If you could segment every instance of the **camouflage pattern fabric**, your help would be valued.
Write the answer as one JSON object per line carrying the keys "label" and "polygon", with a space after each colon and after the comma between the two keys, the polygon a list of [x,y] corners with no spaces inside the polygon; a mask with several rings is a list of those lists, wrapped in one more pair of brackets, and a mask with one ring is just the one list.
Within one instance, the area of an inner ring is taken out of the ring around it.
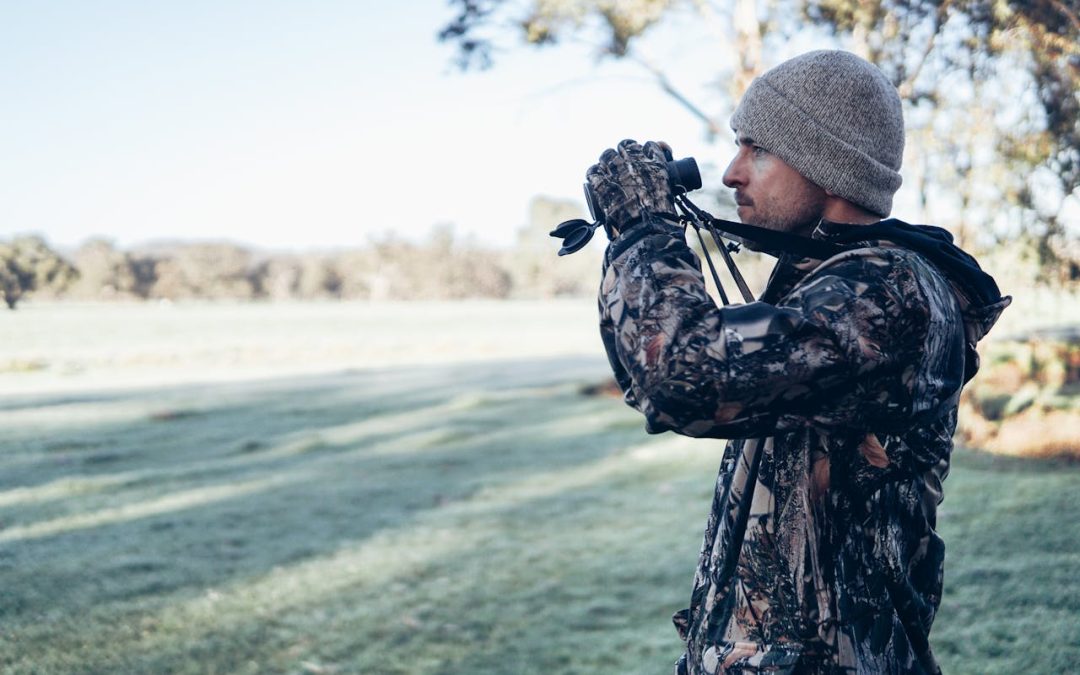
{"label": "camouflage pattern fabric", "polygon": [[613,238],[628,224],[639,221],[646,213],[664,213],[674,217],[675,212],[674,195],[669,183],[663,146],[655,142],[648,142],[643,146],[630,138],[620,142],[615,149],[607,149],[600,155],[598,163],[586,170],[586,181],[595,193],[597,202],[606,216],[604,226],[609,238]]}
{"label": "camouflage pattern fabric", "polygon": [[[927,636],[941,598],[944,544],[935,531],[935,514],[949,460],[969,341],[982,338],[1009,300],[992,307],[972,307],[941,272],[916,253],[884,242],[866,242],[825,262],[781,257],[760,302],[718,308],[706,293],[699,260],[687,246],[680,226],[656,217],[630,229],[608,246],[599,298],[602,339],[626,402],[644,414],[648,431],[730,439],[723,458],[688,608],[673,618],[687,648],[675,672],[693,675],[728,673],[939,673]],[[813,237],[828,240],[840,226],[822,222]]]}

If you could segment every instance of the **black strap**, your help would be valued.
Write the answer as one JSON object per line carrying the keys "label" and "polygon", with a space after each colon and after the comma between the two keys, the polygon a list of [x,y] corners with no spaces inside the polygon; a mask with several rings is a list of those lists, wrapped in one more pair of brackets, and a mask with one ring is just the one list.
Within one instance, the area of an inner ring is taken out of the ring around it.
{"label": "black strap", "polygon": [[711,218],[712,225],[719,231],[761,244],[770,251],[793,253],[805,257],[820,260],[825,260],[852,248],[789,233],[777,231],[747,224]]}

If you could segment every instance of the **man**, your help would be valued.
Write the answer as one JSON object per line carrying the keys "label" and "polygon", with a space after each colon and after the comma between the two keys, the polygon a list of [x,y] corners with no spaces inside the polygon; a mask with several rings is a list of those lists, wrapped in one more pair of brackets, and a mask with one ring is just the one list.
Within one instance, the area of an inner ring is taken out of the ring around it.
{"label": "man", "polygon": [[717,308],[706,293],[701,268],[676,221],[662,146],[624,141],[586,172],[610,235],[599,299],[602,337],[625,400],[645,415],[648,431],[736,439],[726,447],[688,609],[673,618],[687,648],[676,669],[680,673],[939,673],[927,636],[941,597],[944,545],[933,529],[947,471],[960,389],[978,368],[975,347],[1010,301],[943,230],[889,220],[904,144],[901,104],[894,87],[874,66],[847,52],[818,50],[787,61],[753,82],[731,120],[739,150],[724,174],[745,223],[843,246],[843,252],[823,260],[778,250],[779,261],[759,301]]}

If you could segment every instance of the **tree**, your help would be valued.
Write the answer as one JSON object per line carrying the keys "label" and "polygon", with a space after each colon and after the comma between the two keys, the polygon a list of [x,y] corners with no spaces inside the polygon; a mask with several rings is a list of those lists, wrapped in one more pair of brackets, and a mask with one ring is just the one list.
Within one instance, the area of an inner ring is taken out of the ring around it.
{"label": "tree", "polygon": [[64,291],[78,276],[76,269],[48,245],[43,238],[33,235],[18,236],[9,242],[0,243],[0,291],[9,309],[15,309],[18,302],[28,293],[39,293],[47,295],[55,295]]}
{"label": "tree", "polygon": [[300,273],[300,263],[295,256],[287,255],[271,256],[257,264],[252,273],[257,289],[255,295],[273,300],[290,300],[296,298]]}
{"label": "tree", "polygon": [[433,228],[426,242],[418,244],[401,239],[391,234],[372,241],[371,256],[372,265],[368,273],[367,283],[371,300],[413,299],[442,300],[473,298],[506,298],[511,290],[511,280],[498,255],[479,246],[471,240],[458,240],[451,225],[443,224]]}
{"label": "tree", "polygon": [[754,77],[770,65],[767,55],[783,53],[782,45],[804,31],[819,31],[878,65],[896,85],[905,104],[909,127],[908,172],[914,175],[924,216],[951,227],[963,239],[974,239],[980,232],[994,235],[968,245],[1014,239],[1019,232],[1051,275],[1076,267],[1074,242],[1080,225],[1063,222],[1068,200],[1080,201],[1080,20],[1075,2],[1054,0],[729,0],[725,2],[662,0],[535,0],[514,4],[501,0],[451,0],[458,13],[440,33],[440,39],[458,44],[458,62],[463,68],[490,67],[497,49],[509,39],[542,48],[571,38],[593,43],[600,57],[635,61],[652,74],[661,90],[699,119],[711,139],[726,128],[718,115],[690,99],[659,66],[646,59],[637,47],[645,35],[680,13],[692,12],[721,35],[714,42],[727,48],[730,66],[719,77],[728,110]]}
{"label": "tree", "polygon": [[4,243],[0,245],[0,290],[3,294],[3,298],[9,309],[14,310],[17,304],[24,294],[32,289],[33,276],[32,270],[24,266],[19,260],[18,252],[12,244]]}
{"label": "tree", "polygon": [[91,299],[125,299],[146,298],[154,282],[156,261],[152,258],[142,257],[116,249],[112,242],[96,237],[82,244],[73,255],[73,262],[79,273],[79,279],[68,290],[68,294],[77,297]]}
{"label": "tree", "polygon": [[298,292],[303,299],[310,299],[339,298],[342,285],[342,279],[338,267],[331,256],[311,254],[301,257],[298,281]]}
{"label": "tree", "polygon": [[[559,222],[584,216],[578,203],[538,196],[530,202],[528,224],[518,231],[516,245],[509,253],[506,265],[511,277],[516,296],[549,298],[563,296],[580,296],[596,293],[596,274],[600,266],[600,249],[591,245],[553,265],[553,240],[548,234]],[[601,230],[596,236],[601,239],[605,236]]]}
{"label": "tree", "polygon": [[156,278],[150,293],[152,297],[170,299],[207,298],[212,299],[250,299],[255,296],[256,283],[253,277],[254,266],[251,252],[243,247],[225,243],[199,243],[179,246],[168,256],[157,261],[155,268]]}

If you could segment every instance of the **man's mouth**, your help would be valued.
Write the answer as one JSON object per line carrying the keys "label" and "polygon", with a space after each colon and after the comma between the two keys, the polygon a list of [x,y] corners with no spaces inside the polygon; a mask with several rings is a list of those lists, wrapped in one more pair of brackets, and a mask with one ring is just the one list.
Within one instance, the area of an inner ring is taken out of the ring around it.
{"label": "man's mouth", "polygon": [[753,206],[753,200],[742,195],[736,192],[735,198],[735,202],[737,206]]}

